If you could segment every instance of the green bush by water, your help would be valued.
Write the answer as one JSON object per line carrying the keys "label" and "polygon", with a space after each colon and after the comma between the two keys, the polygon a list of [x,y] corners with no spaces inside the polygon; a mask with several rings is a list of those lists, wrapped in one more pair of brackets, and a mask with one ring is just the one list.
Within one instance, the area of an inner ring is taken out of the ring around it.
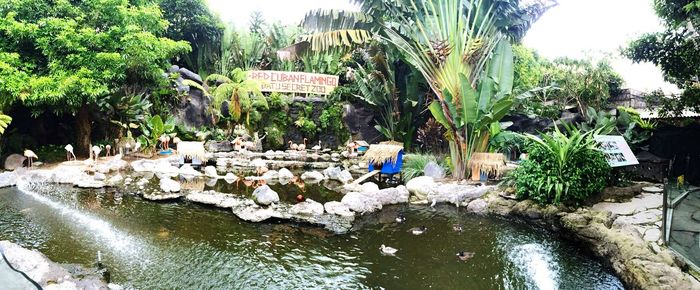
{"label": "green bush by water", "polygon": [[602,152],[596,149],[596,143],[593,137],[595,131],[583,133],[575,128],[569,128],[566,135],[557,129],[553,133],[539,137],[532,135],[526,135],[530,142],[528,148],[528,157],[514,173],[517,198],[529,198],[541,204],[577,203],[598,192],[602,191],[606,185],[611,169],[604,157]]}

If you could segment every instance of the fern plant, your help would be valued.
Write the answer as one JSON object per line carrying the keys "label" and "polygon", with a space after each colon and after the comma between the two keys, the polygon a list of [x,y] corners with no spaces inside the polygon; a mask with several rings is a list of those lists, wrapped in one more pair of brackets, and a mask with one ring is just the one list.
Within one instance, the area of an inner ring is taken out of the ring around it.
{"label": "fern plant", "polygon": [[0,134],[3,134],[10,123],[11,123],[12,119],[10,116],[0,113]]}

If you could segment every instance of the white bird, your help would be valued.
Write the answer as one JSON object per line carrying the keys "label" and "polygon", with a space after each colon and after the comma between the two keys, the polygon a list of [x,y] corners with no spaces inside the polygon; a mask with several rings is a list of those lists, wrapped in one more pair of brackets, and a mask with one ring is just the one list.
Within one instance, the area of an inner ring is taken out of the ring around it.
{"label": "white bird", "polygon": [[172,144],[177,144],[181,142],[181,139],[178,137],[174,137],[172,141],[174,143]]}
{"label": "white bird", "polygon": [[393,255],[399,250],[391,247],[388,247],[383,244],[382,244],[380,248],[383,254],[388,255]]}
{"label": "white bird", "polygon": [[296,144],[291,141],[288,141],[289,145],[289,149],[294,151],[298,150],[298,146],[300,146]]}
{"label": "white bird", "polygon": [[436,199],[433,199],[432,203],[431,203],[430,207],[434,207],[435,206],[437,202],[436,203]]}
{"label": "white bird", "polygon": [[111,154],[111,145],[107,144],[105,147],[106,152],[106,156],[109,157]]}
{"label": "white bird", "polygon": [[409,230],[413,235],[420,235],[426,232],[427,231],[427,227],[423,226],[419,226],[421,227],[416,227]]}
{"label": "white bird", "polygon": [[134,152],[138,152],[139,148],[140,150],[141,144],[140,142],[139,142],[135,142],[134,148]]}
{"label": "white bird", "polygon": [[28,167],[32,168],[32,160],[33,158],[37,158],[38,160],[38,157],[33,151],[26,149],[23,155],[28,158]]}
{"label": "white bird", "polygon": [[255,142],[250,141],[246,141],[245,143],[244,141],[244,147],[247,149],[245,150],[249,150],[249,151],[255,147]]}
{"label": "white bird", "polygon": [[303,140],[303,144],[299,144],[298,147],[298,151],[305,151],[306,149],[306,144],[307,138],[304,138]]}
{"label": "white bird", "polygon": [[74,154],[74,149],[72,145],[70,144],[69,144],[64,147],[67,152],[67,159],[68,161],[73,160],[77,159],[76,158]]}
{"label": "white bird", "polygon": [[98,146],[92,146],[92,151],[94,154],[94,159],[97,160],[102,149]]}
{"label": "white bird", "polygon": [[321,146],[321,142],[319,139],[318,145],[315,146],[311,148],[311,149],[316,151],[318,154],[318,150],[319,152],[322,148]]}
{"label": "white bird", "polygon": [[250,164],[255,168],[257,174],[260,175],[261,175],[268,171],[268,168],[266,167],[267,163],[264,160],[260,159],[256,159],[250,162]]}

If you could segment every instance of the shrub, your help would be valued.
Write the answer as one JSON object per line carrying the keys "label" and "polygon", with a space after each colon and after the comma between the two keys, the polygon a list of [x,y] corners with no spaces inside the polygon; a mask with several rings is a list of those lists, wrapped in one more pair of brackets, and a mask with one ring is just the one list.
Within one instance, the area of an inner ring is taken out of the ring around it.
{"label": "shrub", "polygon": [[561,132],[555,125],[555,130],[552,134],[539,137],[527,134],[526,138],[530,141],[528,147],[528,157],[514,173],[517,198],[529,198],[541,204],[552,203],[577,203],[602,190],[606,184],[611,170],[602,153],[596,148],[597,144],[593,137],[597,130],[584,133],[574,128],[567,128],[568,136]]}
{"label": "shrub", "polygon": [[444,159],[441,163],[436,156],[427,154],[408,154],[404,156],[404,161],[402,171],[402,178],[405,183],[412,179],[423,175],[425,166],[429,163],[433,162],[441,166],[445,170],[445,174],[449,174],[450,171],[448,165],[446,165]]}

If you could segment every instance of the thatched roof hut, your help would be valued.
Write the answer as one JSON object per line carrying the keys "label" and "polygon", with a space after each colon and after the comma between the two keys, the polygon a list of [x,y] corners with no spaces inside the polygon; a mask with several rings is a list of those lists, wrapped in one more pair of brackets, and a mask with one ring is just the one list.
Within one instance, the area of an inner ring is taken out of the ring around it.
{"label": "thatched roof hut", "polygon": [[177,144],[177,154],[182,158],[188,159],[192,159],[197,158],[203,162],[207,162],[208,160],[204,146],[204,142],[188,141],[182,141]]}
{"label": "thatched roof hut", "polygon": [[472,180],[479,180],[479,174],[484,173],[498,177],[503,173],[506,168],[505,156],[500,153],[485,153],[477,152],[472,154],[471,158],[468,165],[472,171]]}
{"label": "thatched roof hut", "polygon": [[363,159],[371,164],[383,164],[389,161],[393,164],[397,163],[399,158],[399,154],[403,151],[403,146],[394,144],[381,144],[374,144],[369,146],[369,148],[364,155]]}

